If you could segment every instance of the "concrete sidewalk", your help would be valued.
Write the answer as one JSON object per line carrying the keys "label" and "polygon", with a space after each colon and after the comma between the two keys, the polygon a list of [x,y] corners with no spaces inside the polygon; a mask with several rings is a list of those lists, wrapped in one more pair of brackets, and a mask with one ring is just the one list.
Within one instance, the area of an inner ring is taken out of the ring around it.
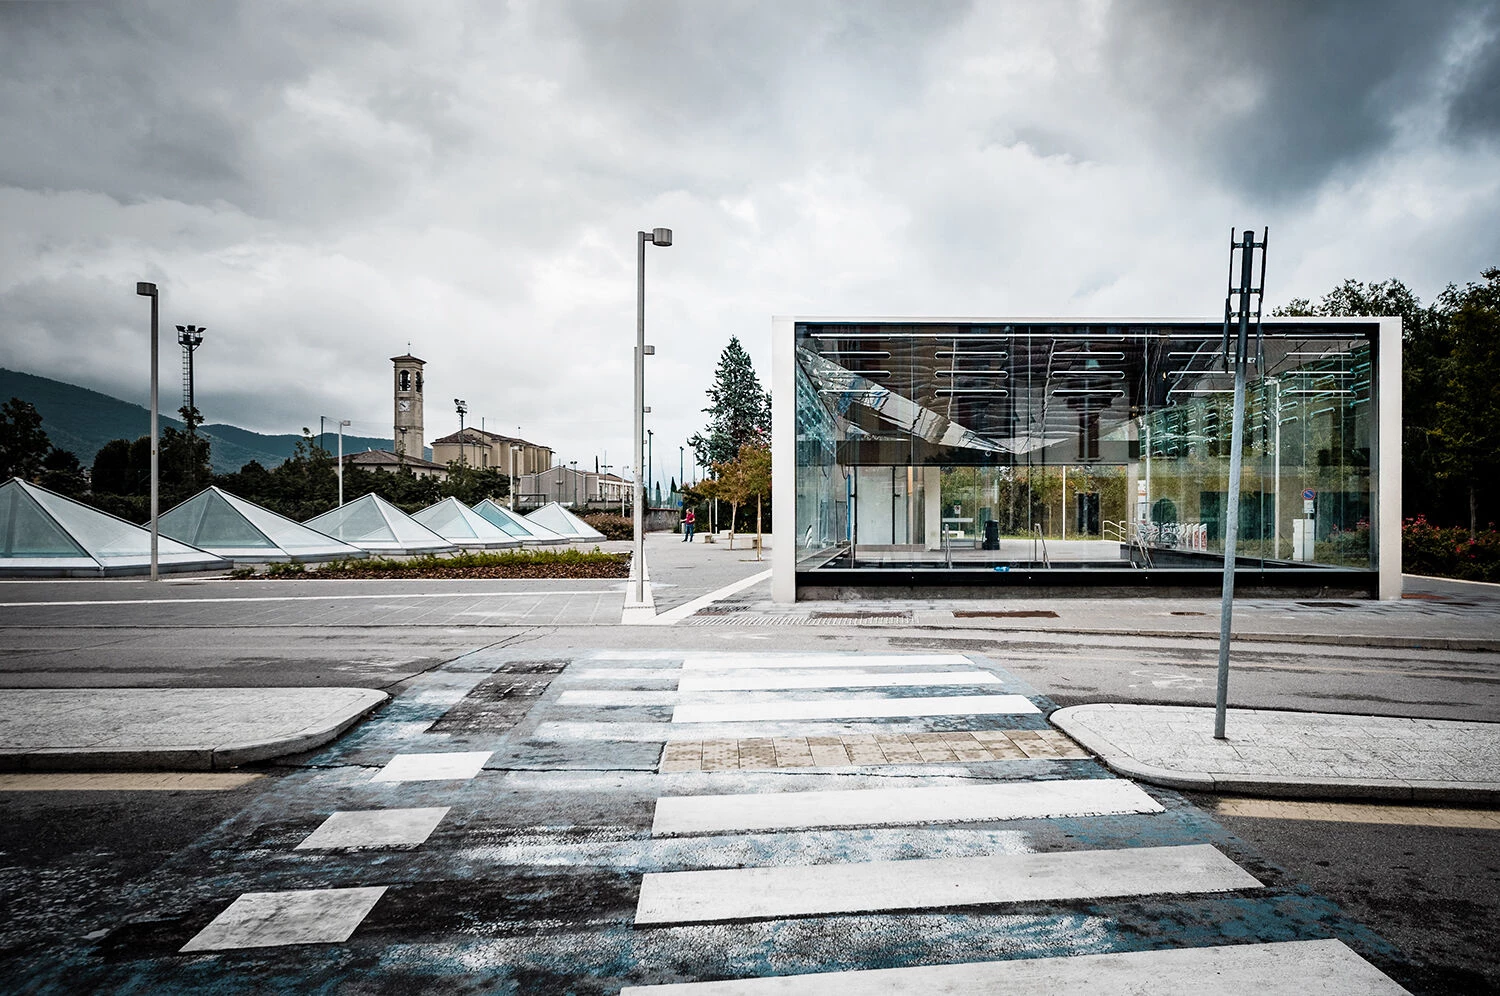
{"label": "concrete sidewalk", "polygon": [[1242,794],[1327,799],[1373,799],[1500,804],[1500,724],[1230,708],[1226,717],[1226,740],[1213,739],[1214,713],[1212,708],[1150,705],[1100,704],[1063,708],[1048,718],[1120,775],[1172,788]]}
{"label": "concrete sidewalk", "polygon": [[104,689],[0,689],[0,771],[218,770],[307,750],[330,741],[389,698],[384,692],[361,688],[301,687],[296,688]]}
{"label": "concrete sidewalk", "polygon": [[[993,638],[1000,634],[1061,633],[1097,637],[1144,637],[1158,639],[1218,639],[1221,606],[1217,593],[1205,592],[1202,597],[1037,597],[1018,591],[991,599],[854,599],[835,601],[804,601],[789,605],[772,603],[759,588],[717,602],[712,611],[683,620],[691,626],[843,626],[880,629],[912,629],[981,634]],[[1500,653],[1500,585],[1408,576],[1404,578],[1405,597],[1397,602],[1353,599],[1236,599],[1232,638],[1241,642],[1351,646]]]}

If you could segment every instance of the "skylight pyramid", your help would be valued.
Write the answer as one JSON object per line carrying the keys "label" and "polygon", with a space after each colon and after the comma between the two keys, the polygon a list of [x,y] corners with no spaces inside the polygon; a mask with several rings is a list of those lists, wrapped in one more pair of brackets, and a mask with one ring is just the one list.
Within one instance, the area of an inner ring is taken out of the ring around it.
{"label": "skylight pyramid", "polygon": [[[0,484],[0,576],[108,576],[150,573],[150,530],[18,479]],[[198,571],[227,569],[230,565],[220,557],[161,535],[158,540],[158,569],[162,572]]]}
{"label": "skylight pyramid", "polygon": [[371,493],[306,521],[304,525],[372,553],[396,555],[454,552],[455,547],[445,539],[375,494]]}
{"label": "skylight pyramid", "polygon": [[568,543],[568,537],[557,534],[538,523],[533,522],[486,497],[474,507],[473,511],[524,544],[537,545],[556,545]]}
{"label": "skylight pyramid", "polygon": [[210,487],[160,516],[161,533],[239,563],[261,563],[290,561],[315,562],[368,556],[366,551],[333,538],[262,507],[214,487]]}
{"label": "skylight pyramid", "polygon": [[537,523],[572,540],[601,541],[605,539],[604,535],[556,502],[552,502],[524,516],[527,520]]}
{"label": "skylight pyramid", "polygon": [[462,549],[494,549],[520,546],[521,541],[507,533],[451,496],[414,514],[412,518],[440,535]]}

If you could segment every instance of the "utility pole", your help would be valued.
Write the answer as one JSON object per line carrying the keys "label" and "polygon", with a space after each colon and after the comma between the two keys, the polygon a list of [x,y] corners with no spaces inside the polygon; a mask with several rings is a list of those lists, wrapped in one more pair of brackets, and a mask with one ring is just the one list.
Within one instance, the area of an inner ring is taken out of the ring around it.
{"label": "utility pole", "polygon": [[[1265,253],[1269,230],[1263,230],[1262,240],[1257,244],[1252,230],[1246,229],[1238,244],[1232,229],[1230,248],[1230,284],[1226,297],[1222,344],[1225,369],[1234,373],[1232,433],[1224,544],[1224,569],[1221,602],[1221,622],[1216,697],[1214,738],[1225,740],[1230,643],[1240,503],[1247,365],[1260,359],[1260,326],[1265,278]],[[1257,360],[1251,360],[1249,335],[1252,316],[1255,324]],[[1256,249],[1261,253],[1260,286],[1252,286]],[[1235,252],[1240,254],[1240,281],[1237,290],[1233,284]],[[1237,323],[1235,339],[1231,349],[1230,326],[1232,321]]]}
{"label": "utility pole", "polygon": [[[178,341],[183,350],[183,373],[184,407],[190,413],[196,413],[194,394],[194,352],[201,344],[206,328],[189,325],[177,325]],[[188,422],[190,438],[195,431],[193,420],[189,417]]]}
{"label": "utility pole", "polygon": [[645,343],[645,263],[647,242],[660,247],[671,246],[673,241],[672,230],[664,228],[655,228],[651,232],[637,231],[638,256],[637,277],[637,332],[634,359],[634,439],[632,447],[635,466],[634,497],[634,549],[633,566],[635,604],[644,604],[644,495],[642,489],[643,467],[644,422],[645,414],[649,411],[644,402],[645,372],[645,356],[654,354],[654,349]]}
{"label": "utility pole", "polygon": [[467,412],[467,404],[464,400],[455,398],[454,401],[460,421],[460,438],[459,442],[460,448],[460,463],[461,467],[465,465],[465,451],[464,418]]}
{"label": "utility pole", "polygon": [[343,455],[342,440],[344,427],[352,425],[351,420],[339,420],[338,445],[338,461],[337,465],[338,479],[338,506],[342,507],[344,503],[343,492]]}

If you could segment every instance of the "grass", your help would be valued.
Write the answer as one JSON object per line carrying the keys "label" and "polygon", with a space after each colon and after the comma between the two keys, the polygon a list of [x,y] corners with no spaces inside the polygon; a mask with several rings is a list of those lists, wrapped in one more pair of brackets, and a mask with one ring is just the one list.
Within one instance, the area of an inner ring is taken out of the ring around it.
{"label": "grass", "polygon": [[629,573],[630,555],[605,553],[596,548],[587,552],[577,549],[561,550],[522,550],[485,553],[462,553],[451,556],[424,556],[401,560],[379,557],[357,560],[331,561],[315,571],[282,570],[270,572],[269,576],[337,579],[368,578],[627,578]]}

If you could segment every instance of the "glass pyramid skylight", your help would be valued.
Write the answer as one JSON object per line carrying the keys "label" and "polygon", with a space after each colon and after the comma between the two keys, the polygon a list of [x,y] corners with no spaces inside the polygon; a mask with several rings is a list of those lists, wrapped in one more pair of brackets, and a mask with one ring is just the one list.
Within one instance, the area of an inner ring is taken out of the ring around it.
{"label": "glass pyramid skylight", "polygon": [[552,502],[526,515],[526,519],[539,524],[561,535],[578,540],[605,540],[604,535],[556,502]]}
{"label": "glass pyramid skylight", "polygon": [[312,562],[369,556],[366,551],[333,538],[216,487],[211,487],[161,515],[160,522],[161,533],[235,561],[252,563],[295,560]]}
{"label": "glass pyramid skylight", "polygon": [[372,493],[306,521],[303,525],[370,552],[397,555],[454,552],[455,546],[376,494]]}
{"label": "glass pyramid skylight", "polygon": [[521,540],[524,544],[539,545],[555,545],[568,543],[568,537],[557,534],[538,523],[533,522],[515,513],[510,509],[487,498],[475,505],[473,511],[511,536]]}
{"label": "glass pyramid skylight", "polygon": [[520,546],[520,540],[508,534],[491,522],[477,514],[453,497],[449,497],[414,514],[412,518],[461,548],[476,549],[494,549]]}
{"label": "glass pyramid skylight", "polygon": [[[16,478],[0,485],[0,575],[96,576],[149,573],[150,566],[150,530]],[[158,566],[160,571],[208,570],[225,569],[231,565],[217,556],[161,535],[158,539]]]}

